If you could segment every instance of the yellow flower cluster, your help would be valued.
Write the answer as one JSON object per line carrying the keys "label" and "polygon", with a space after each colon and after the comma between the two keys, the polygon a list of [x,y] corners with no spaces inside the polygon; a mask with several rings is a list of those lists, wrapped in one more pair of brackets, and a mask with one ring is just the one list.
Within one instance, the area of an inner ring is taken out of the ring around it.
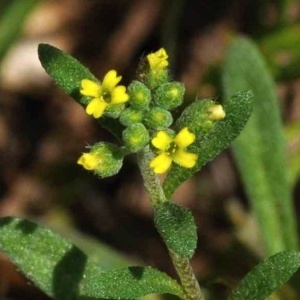
{"label": "yellow flower cluster", "polygon": [[[135,83],[134,87],[139,86],[143,86],[145,90],[149,91],[149,99],[145,106],[137,105],[138,101],[137,95],[133,94],[134,88],[129,87],[129,92],[132,103],[129,103],[129,108],[125,109],[127,114],[135,109],[139,112],[140,120],[136,121],[135,127],[130,123],[124,124],[126,114],[121,115],[121,122],[126,128],[123,133],[123,141],[128,143],[127,147],[137,144],[141,139],[135,128],[142,128],[146,137],[143,147],[149,143],[149,137],[148,132],[149,128],[155,131],[155,126],[149,125],[149,112],[156,112],[154,122],[159,123],[159,117],[162,116],[163,122],[166,118],[168,112],[170,115],[170,125],[173,120],[169,110],[178,106],[177,101],[174,105],[173,97],[182,97],[184,93],[184,86],[174,82],[169,82],[167,77],[162,76],[163,81],[158,80],[158,84],[154,79],[154,84],[139,82]],[[171,166],[173,162],[185,168],[193,168],[196,164],[198,159],[198,155],[187,151],[188,147],[193,144],[196,138],[194,134],[186,126],[175,135],[167,130],[161,130],[156,133],[150,142],[156,150],[157,156],[152,159],[149,166],[156,174],[161,174],[166,172]],[[130,99],[125,86],[118,85],[122,77],[117,75],[116,70],[110,70],[104,77],[102,83],[98,83],[88,79],[82,79],[80,93],[91,98],[90,102],[86,105],[86,113],[96,118],[100,117],[104,114],[106,109],[113,108],[114,105],[118,105],[126,102]],[[113,160],[112,150],[102,146],[89,153],[83,153],[77,162],[88,170],[94,171],[102,177],[113,174],[118,171],[121,165],[121,158],[118,162],[117,167],[112,170],[109,169],[110,165],[109,159]],[[148,55],[147,58],[150,69],[149,73],[155,78],[160,74],[166,75],[168,63],[168,55],[163,47],[157,51]],[[221,105],[216,104],[211,106],[208,112],[208,120],[213,121],[222,120],[225,116],[225,111]],[[151,96],[151,90],[155,90],[157,94],[152,95],[155,99],[156,106],[148,106]],[[147,113],[147,121],[143,120],[143,115],[144,109]],[[158,128],[164,128],[170,126],[168,125],[158,126]],[[164,97],[165,104],[159,97]],[[143,111],[140,110],[142,106]]]}
{"label": "yellow flower cluster", "polygon": [[198,156],[197,154],[187,152],[186,149],[189,146],[195,141],[195,135],[189,131],[187,127],[185,127],[173,138],[171,135],[164,131],[159,131],[152,140],[152,144],[158,151],[158,155],[150,162],[150,166],[154,171],[155,173],[160,174],[164,173],[168,170],[171,165],[173,161],[179,165],[186,168],[191,168],[195,166]]}
{"label": "yellow flower cluster", "polygon": [[117,86],[117,85],[121,80],[122,76],[117,76],[117,72],[114,70],[110,70],[105,76],[101,84],[95,82],[88,79],[83,79],[81,82],[81,87],[80,94],[87,96],[92,97],[92,99],[86,108],[87,115],[93,115],[94,118],[98,118],[102,116],[105,110],[113,105],[123,103],[128,101],[129,97],[126,91],[126,87],[121,85]]}

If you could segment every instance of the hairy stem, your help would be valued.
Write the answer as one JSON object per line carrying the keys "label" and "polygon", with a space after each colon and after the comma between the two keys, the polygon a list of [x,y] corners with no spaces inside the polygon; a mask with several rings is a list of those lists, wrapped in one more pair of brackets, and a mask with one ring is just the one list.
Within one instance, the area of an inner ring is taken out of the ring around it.
{"label": "hairy stem", "polygon": [[138,157],[138,162],[144,182],[144,184],[150,198],[151,203],[153,206],[162,204],[163,203],[167,201],[168,201],[165,196],[164,192],[162,188],[160,180],[149,166],[151,159],[152,161],[153,155],[148,145],[146,148],[137,155]]}
{"label": "hairy stem", "polygon": [[170,255],[182,285],[187,295],[186,299],[193,300],[204,300],[204,298],[197,280],[194,274],[191,266],[188,260],[179,256],[170,250],[169,251]]}
{"label": "hairy stem", "polygon": [[[160,205],[165,202],[169,201],[165,196],[164,192],[162,188],[160,179],[158,177],[149,166],[150,162],[153,158],[152,152],[148,146],[137,155],[138,159],[138,163],[140,168],[146,189],[149,195],[152,206]],[[188,260],[179,256],[171,250],[169,249],[170,256],[180,279],[181,283],[186,295],[185,300],[205,300],[197,280],[194,274],[191,266]]]}

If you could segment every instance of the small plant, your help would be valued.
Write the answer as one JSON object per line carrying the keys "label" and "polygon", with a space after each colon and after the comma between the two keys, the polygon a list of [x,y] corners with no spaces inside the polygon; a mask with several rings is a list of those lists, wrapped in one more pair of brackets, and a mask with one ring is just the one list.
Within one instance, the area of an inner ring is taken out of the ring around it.
{"label": "small plant", "polygon": [[[141,61],[137,77],[126,87],[120,84],[122,77],[114,70],[110,70],[101,82],[86,68],[71,56],[52,46],[41,43],[39,47],[39,58],[46,72],[72,97],[85,109],[86,113],[97,120],[101,126],[109,130],[115,139],[115,143],[99,142],[90,146],[79,158],[77,163],[101,178],[112,176],[118,173],[126,155],[135,154],[154,213],[154,223],[167,247],[180,281],[178,282],[162,272],[152,267],[131,267],[107,271],[102,270],[74,245],[51,231],[31,222],[15,218],[4,218],[0,220],[0,246],[12,259],[23,273],[48,295],[57,299],[135,299],[151,293],[163,294],[167,293],[175,295],[182,299],[208,299],[200,287],[189,262],[196,249],[197,240],[196,227],[192,213],[187,208],[176,205],[172,200],[172,195],[181,183],[186,180],[230,145],[243,129],[251,115],[253,95],[251,91],[242,91],[230,97],[224,102],[224,106],[210,99],[196,100],[184,109],[178,119],[173,119],[172,111],[183,103],[185,88],[183,84],[172,80],[168,68],[168,55],[163,48],[146,56]],[[292,250],[276,254],[252,270],[232,293],[231,300],[243,299],[264,299],[286,282],[300,266],[300,253]]]}

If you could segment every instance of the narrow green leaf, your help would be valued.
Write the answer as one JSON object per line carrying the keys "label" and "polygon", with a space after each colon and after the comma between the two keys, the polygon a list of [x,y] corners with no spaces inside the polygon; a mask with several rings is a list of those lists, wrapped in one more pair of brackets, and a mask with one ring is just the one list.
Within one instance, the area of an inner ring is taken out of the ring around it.
{"label": "narrow green leaf", "polygon": [[186,208],[178,206],[172,202],[165,202],[164,204],[158,205],[154,207],[154,216],[155,224],[160,234],[169,248],[174,252],[181,257],[188,258],[192,257],[196,248],[197,242],[197,234],[195,222],[193,216],[190,211]]}
{"label": "narrow green leaf", "polygon": [[260,54],[254,44],[245,38],[237,38],[230,47],[225,65],[223,78],[224,92],[226,98],[240,90],[251,89],[254,94],[254,108],[253,113],[245,129],[233,144],[234,153],[248,194],[257,217],[261,225],[262,234],[266,245],[267,254],[270,255],[283,250],[298,249],[298,241],[291,194],[288,185],[286,166],[285,143],[280,114],[279,105],[274,83]]}
{"label": "narrow green leaf", "polygon": [[233,292],[229,300],[263,300],[265,299],[278,289],[291,278],[291,277],[300,267],[300,253],[292,251],[285,251],[272,256],[268,259],[258,265],[252,270],[250,271]]}
{"label": "narrow green leaf", "polygon": [[[252,109],[252,92],[248,91],[244,92],[241,92],[230,98],[224,105],[224,109],[226,113],[226,117],[222,120],[217,122],[214,126],[212,130],[207,133],[199,134],[195,143],[188,148],[190,152],[198,153],[199,157],[196,166],[191,169],[184,168],[174,164],[168,174],[163,186],[167,198],[169,199],[179,185],[190,177],[229,146],[231,142],[235,139],[242,130],[249,119]],[[195,123],[197,123],[197,114],[193,114],[193,118],[180,117],[176,125],[179,128],[188,127],[192,130]],[[201,105],[201,100],[192,103],[182,114],[184,116],[187,109],[191,111],[199,109]]]}
{"label": "narrow green leaf", "polygon": [[29,221],[9,217],[0,219],[0,248],[15,262],[19,269],[43,291],[48,295],[59,300],[67,300],[80,299],[84,300],[101,299],[131,299],[152,293],[169,293],[183,297],[183,291],[176,281],[165,274],[157,270],[150,267],[132,267],[103,272],[98,265],[93,262],[80,250],[65,239],[49,230]]}
{"label": "narrow green leaf", "polygon": [[87,104],[88,98],[81,95],[80,92],[81,81],[84,79],[89,79],[95,81],[99,81],[88,69],[72,56],[59,49],[47,44],[40,44],[38,48],[38,53],[40,61],[44,69],[65,92],[72,97],[79,103],[83,105]]}

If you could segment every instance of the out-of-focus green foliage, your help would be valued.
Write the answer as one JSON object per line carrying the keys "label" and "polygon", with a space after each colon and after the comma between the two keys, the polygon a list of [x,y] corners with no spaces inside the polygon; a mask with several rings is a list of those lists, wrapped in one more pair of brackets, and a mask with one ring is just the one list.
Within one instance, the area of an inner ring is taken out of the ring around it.
{"label": "out-of-focus green foliage", "polygon": [[23,24],[25,20],[28,15],[34,8],[40,0],[28,0],[24,1],[16,0],[10,0],[9,3],[4,4],[0,5],[1,10],[0,17],[0,62],[10,47],[20,34]]}
{"label": "out-of-focus green foliage", "polygon": [[259,45],[267,61],[270,65],[272,71],[277,80],[284,80],[296,78],[300,76],[300,51],[299,53],[300,45],[300,24],[297,23],[292,25],[281,28],[266,36],[259,40]]}
{"label": "out-of-focus green foliage", "polygon": [[288,178],[289,178],[290,187],[293,188],[295,185],[297,181],[300,176],[300,121],[297,121],[293,123],[286,126],[286,130],[285,130],[287,138],[290,144],[288,156],[288,164],[289,162],[288,170],[289,174]]}
{"label": "out-of-focus green foliage", "polygon": [[253,113],[245,129],[233,144],[234,153],[243,179],[255,213],[260,223],[267,254],[270,255],[285,250],[298,249],[298,240],[292,198],[288,183],[285,146],[285,142],[280,114],[279,104],[274,84],[263,59],[253,43],[243,38],[236,38],[229,49],[224,69],[223,83],[225,99],[226,99],[240,90],[251,89],[254,94],[254,108]]}

